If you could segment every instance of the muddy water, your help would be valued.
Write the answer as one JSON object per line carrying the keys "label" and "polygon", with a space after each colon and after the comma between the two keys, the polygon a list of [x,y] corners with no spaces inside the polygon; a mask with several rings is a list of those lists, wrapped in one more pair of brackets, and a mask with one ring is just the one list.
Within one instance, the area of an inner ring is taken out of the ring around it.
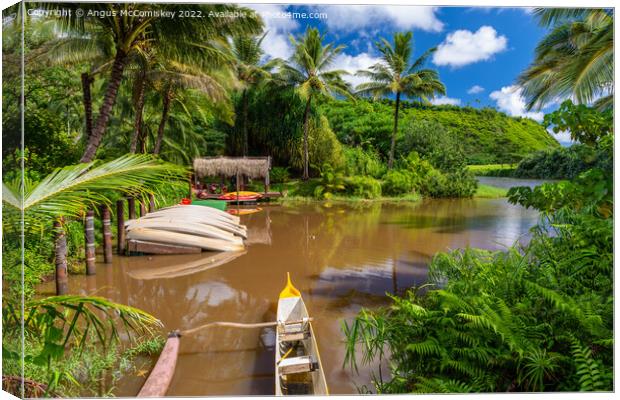
{"label": "muddy water", "polygon": [[[96,276],[70,276],[71,293],[96,294],[143,309],[161,319],[167,330],[192,328],[212,321],[261,322],[274,320],[277,295],[284,285],[286,271],[290,272],[295,284],[302,292],[310,314],[315,318],[314,326],[329,387],[332,393],[357,393],[357,386],[368,384],[368,370],[361,367],[359,375],[343,368],[344,349],[341,322],[352,318],[361,307],[376,307],[386,304],[384,293],[400,292],[410,286],[424,283],[427,277],[427,263],[434,253],[467,246],[500,249],[523,237],[536,222],[537,214],[509,204],[503,199],[481,200],[433,200],[407,205],[335,206],[328,208],[313,205],[291,207],[269,206],[259,213],[242,217],[242,222],[248,226],[250,242],[245,252],[216,268],[184,270],[182,266],[213,256],[206,253],[199,255],[142,257],[115,257],[113,266],[99,264]],[[262,329],[236,329],[219,327],[183,337],[176,373],[168,393],[175,396],[273,394],[273,331]],[[148,373],[148,368],[120,381],[116,391],[117,396],[135,396]],[[153,271],[160,275],[151,280]]]}

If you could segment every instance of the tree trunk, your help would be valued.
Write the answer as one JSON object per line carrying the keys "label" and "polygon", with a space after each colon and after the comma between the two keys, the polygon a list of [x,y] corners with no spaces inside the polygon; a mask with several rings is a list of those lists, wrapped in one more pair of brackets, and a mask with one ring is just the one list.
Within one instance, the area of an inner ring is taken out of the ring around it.
{"label": "tree trunk", "polygon": [[392,169],[394,162],[395,143],[398,127],[399,110],[400,98],[400,92],[398,92],[396,96],[396,100],[394,116],[394,126],[391,140],[391,144],[388,163],[388,169]]}
{"label": "tree trunk", "polygon": [[83,94],[83,104],[85,112],[85,137],[88,141],[92,134],[93,125],[92,116],[92,106],[91,89],[91,85],[94,79],[87,72],[81,74],[81,78]]}
{"label": "tree trunk", "polygon": [[303,170],[303,174],[302,179],[305,181],[309,179],[309,155],[308,146],[309,116],[311,105],[311,95],[307,101],[304,113],[304,140],[303,145],[304,149],[303,150],[304,154],[303,163],[304,163]]}
{"label": "tree trunk", "polygon": [[249,149],[248,126],[247,128],[248,118],[248,106],[247,91],[248,90],[244,89],[242,94],[243,120],[243,153],[242,153],[244,157],[248,155]]}
{"label": "tree trunk", "polygon": [[164,96],[163,103],[163,108],[161,120],[158,129],[158,134],[156,142],[153,150],[153,154],[159,154],[161,147],[163,139],[164,133],[164,129],[167,122],[170,104],[172,96],[172,89],[168,88]]}
{"label": "tree trunk", "polygon": [[88,210],[86,214],[84,227],[85,229],[85,252],[86,274],[89,275],[94,275],[96,272],[95,232],[94,231],[94,210]]}
{"label": "tree trunk", "polygon": [[103,103],[100,108],[96,124],[93,129],[92,133],[89,138],[83,155],[80,161],[83,163],[92,161],[95,157],[98,148],[104,135],[106,129],[111,115],[113,106],[115,102],[125,66],[127,56],[123,51],[119,49],[116,54]]}
{"label": "tree trunk", "polygon": [[61,217],[54,222],[55,242],[55,247],[56,293],[58,295],[65,295],[68,291],[67,262],[66,258],[67,248],[66,237]]}
{"label": "tree trunk", "polygon": [[104,263],[109,264],[113,262],[112,242],[111,221],[111,215],[110,210],[107,205],[102,205],[101,208],[102,230],[103,241],[103,245]]}
{"label": "tree trunk", "polygon": [[139,81],[137,91],[138,91],[136,99],[134,125],[134,130],[131,141],[130,146],[130,153],[136,153],[137,146],[138,140],[141,134],[143,111],[145,99],[145,79],[144,72],[140,73]]}

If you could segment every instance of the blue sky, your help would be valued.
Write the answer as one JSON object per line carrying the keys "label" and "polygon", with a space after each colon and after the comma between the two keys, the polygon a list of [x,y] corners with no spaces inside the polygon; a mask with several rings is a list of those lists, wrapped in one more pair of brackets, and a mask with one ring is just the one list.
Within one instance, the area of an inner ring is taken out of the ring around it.
{"label": "blue sky", "polygon": [[[263,5],[253,4],[247,6],[258,11],[265,21],[269,33],[262,45],[268,56],[287,58],[293,50],[288,38],[289,34],[297,36],[303,33],[307,26],[316,26],[327,35],[327,42],[346,45],[344,50],[332,67],[354,72],[381,61],[373,43],[382,36],[391,41],[394,32],[413,30],[415,58],[431,47],[438,47],[437,53],[426,63],[428,67],[437,69],[447,88],[447,95],[433,100],[439,104],[470,105],[474,107],[492,106],[510,115],[528,117],[541,121],[544,113],[553,110],[557,105],[538,111],[527,112],[516,81],[517,76],[532,62],[535,46],[547,31],[538,25],[529,8],[497,8],[479,7],[475,8],[453,7],[329,5],[291,6],[280,4]],[[286,12],[323,13],[313,18],[288,18]],[[350,76],[345,78],[355,85],[363,81],[358,77]],[[562,142],[567,142],[565,135],[560,134],[557,138]]]}

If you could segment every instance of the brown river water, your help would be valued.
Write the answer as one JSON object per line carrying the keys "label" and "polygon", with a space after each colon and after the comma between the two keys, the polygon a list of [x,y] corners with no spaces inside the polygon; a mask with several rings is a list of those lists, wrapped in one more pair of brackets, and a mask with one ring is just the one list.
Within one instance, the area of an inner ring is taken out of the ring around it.
{"label": "brown river water", "polygon": [[[218,267],[204,270],[198,268],[186,275],[164,274],[154,279],[149,274],[167,268],[213,257],[208,252],[200,255],[115,257],[112,265],[98,264],[95,276],[70,275],[70,292],[103,296],[147,311],[163,321],[165,331],[190,329],[213,321],[229,321],[251,323],[275,320],[277,297],[285,282],[286,272],[290,272],[295,286],[301,291],[313,323],[330,392],[334,394],[356,394],[360,386],[369,384],[369,368],[360,368],[358,374],[343,366],[344,352],[342,320],[350,321],[362,307],[378,307],[388,304],[384,293],[400,293],[410,286],[423,284],[427,278],[429,260],[435,253],[468,246],[490,249],[502,249],[518,240],[527,240],[528,229],[537,223],[537,212],[508,204],[505,199],[429,200],[413,204],[379,204],[325,207],[320,205],[265,206],[261,212],[240,217],[248,229],[249,241],[246,252]],[[274,331],[269,329],[240,329],[216,327],[182,337],[178,364],[168,396],[184,396],[274,394]],[[148,374],[149,364],[120,380],[114,392],[118,396],[135,396]]]}

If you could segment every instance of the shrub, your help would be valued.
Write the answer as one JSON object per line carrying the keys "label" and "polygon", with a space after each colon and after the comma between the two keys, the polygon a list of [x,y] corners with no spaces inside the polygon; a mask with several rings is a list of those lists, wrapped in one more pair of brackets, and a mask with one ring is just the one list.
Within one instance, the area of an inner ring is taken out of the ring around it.
{"label": "shrub", "polygon": [[[337,169],[341,168],[344,162],[342,146],[331,129],[328,121],[325,117],[321,117],[317,120],[309,119],[308,149],[310,166],[315,170],[319,170],[322,165],[328,164]],[[297,150],[293,155],[293,165],[298,168],[303,168],[303,140],[301,137],[297,145]]]}
{"label": "shrub", "polygon": [[344,177],[341,171],[334,168],[329,164],[325,163],[322,167],[320,177],[321,175],[320,182],[314,189],[313,194],[316,199],[328,200],[336,193],[345,191]]}
{"label": "shrub", "polygon": [[380,178],[385,173],[386,167],[382,162],[378,154],[372,150],[365,150],[359,147],[353,147],[343,146],[344,162],[345,172],[347,176],[354,176],[358,175],[371,176],[374,178]]}
{"label": "shrub", "polygon": [[271,184],[272,183],[285,183],[289,181],[290,175],[288,168],[289,167],[273,167],[270,171],[269,175]]}
{"label": "shrub", "polygon": [[466,164],[466,157],[461,145],[457,140],[455,135],[438,122],[423,120],[422,121],[412,120],[404,129],[404,133],[399,139],[397,145],[398,154],[403,155],[408,155],[413,151],[419,154],[421,158],[427,160],[435,167],[442,171],[453,172],[463,168]]}
{"label": "shrub", "polygon": [[590,146],[577,144],[567,148],[561,148],[550,150],[546,150],[533,153],[523,159],[518,165],[513,176],[523,178],[548,179],[573,179],[582,172],[596,165],[598,162],[603,160],[603,154]]}
{"label": "shrub", "polygon": [[396,196],[404,194],[411,193],[414,189],[414,175],[406,170],[392,170],[384,175],[383,179],[382,190],[384,194],[389,195]]}
{"label": "shrub", "polygon": [[381,184],[378,180],[371,177],[363,176],[353,176],[345,179],[345,185],[347,194],[354,196],[363,198],[368,199],[372,199],[380,197],[382,193],[382,189]]}
{"label": "shrub", "polygon": [[423,192],[428,194],[432,197],[441,198],[451,198],[472,197],[475,193],[478,187],[477,179],[468,171],[464,169],[458,171],[445,174],[435,170],[429,173],[425,187]]}

